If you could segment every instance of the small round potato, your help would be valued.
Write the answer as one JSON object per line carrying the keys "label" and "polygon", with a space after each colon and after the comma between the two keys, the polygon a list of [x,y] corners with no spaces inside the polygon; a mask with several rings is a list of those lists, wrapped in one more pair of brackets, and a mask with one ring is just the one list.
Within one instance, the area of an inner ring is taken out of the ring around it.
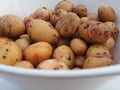
{"label": "small round potato", "polygon": [[90,13],[86,16],[91,20],[99,21],[99,18],[97,14],[95,13]]}
{"label": "small round potato", "polygon": [[89,43],[104,43],[110,36],[110,27],[109,27],[105,24],[101,22],[95,21],[87,21],[87,22],[79,26],[78,33],[79,33],[79,37],[81,37],[81,38]]}
{"label": "small round potato", "polygon": [[105,24],[109,26],[111,29],[110,28],[111,32],[111,37],[115,38],[113,39],[117,39],[117,38],[119,34],[119,30],[116,24],[112,22],[105,22]]}
{"label": "small round potato", "polygon": [[59,61],[55,59],[50,59],[46,60],[40,63],[37,67],[37,69],[46,70],[69,70],[69,68],[66,64],[61,61]]}
{"label": "small round potato", "polygon": [[28,34],[23,34],[19,36],[20,39],[24,39],[28,41],[29,43],[33,43],[33,42]]}
{"label": "small round potato", "polygon": [[90,20],[88,17],[82,17],[81,19],[80,17],[81,24],[85,23]]}
{"label": "small round potato", "polygon": [[34,18],[37,19],[41,19],[47,21],[51,20],[50,19],[51,14],[52,16],[52,12],[49,8],[45,7],[44,7],[37,9],[34,14]]}
{"label": "small round potato", "polygon": [[67,46],[65,45],[63,45],[58,47],[54,50],[53,54],[53,58],[56,58],[54,59],[59,60],[65,63],[69,68],[73,68],[75,60],[74,62],[74,54],[71,49]]}
{"label": "small round potato", "polygon": [[15,65],[15,67],[25,68],[30,69],[34,69],[33,65],[28,61],[19,61],[21,62],[17,62]]}
{"label": "small round potato", "polygon": [[78,16],[82,17],[86,17],[87,15],[87,9],[84,5],[80,4],[76,5],[73,9],[73,12],[77,14]]}
{"label": "small round potato", "polygon": [[16,43],[9,39],[8,38],[0,37],[0,64],[11,65],[13,65],[17,63],[17,62],[22,60],[22,51]]}
{"label": "small round potato", "polygon": [[17,38],[22,34],[25,32],[25,25],[22,19],[19,17],[15,15],[9,14],[7,14],[3,16],[2,17],[0,21],[0,35],[3,36],[7,36],[11,38]]}
{"label": "small round potato", "polygon": [[95,44],[91,45],[88,49],[86,53],[86,57],[94,56],[97,57],[107,57],[112,58],[111,54],[108,48],[101,44]]}
{"label": "small round potato", "polygon": [[85,60],[83,64],[83,69],[88,68],[92,68],[103,67],[113,65],[114,61],[111,59],[107,57],[89,57],[86,59]]}
{"label": "small round potato", "polygon": [[63,9],[67,11],[67,12],[71,12],[73,9],[74,5],[72,4],[73,3],[67,0],[62,0],[64,1],[60,1],[55,7],[55,10],[59,9]]}
{"label": "small round potato", "polygon": [[26,39],[18,39],[14,42],[21,48],[22,51],[26,49],[30,44]]}
{"label": "small round potato", "polygon": [[71,40],[70,43],[70,47],[76,55],[84,55],[85,54],[87,49],[87,46],[86,41],[85,43],[82,39],[76,38],[75,38]]}
{"label": "small round potato", "polygon": [[114,22],[116,19],[116,14],[114,10],[111,6],[105,5],[103,5],[99,7],[98,10],[98,14],[100,21],[104,22],[109,21],[110,21]]}
{"label": "small round potato", "polygon": [[52,54],[52,47],[49,43],[45,42],[38,42],[33,44],[32,44],[26,48],[23,52],[24,58],[24,60],[26,60],[32,63],[34,66],[35,67],[40,63],[45,60],[50,58]]}
{"label": "small round potato", "polygon": [[112,50],[115,45],[115,40],[114,39],[110,37],[103,45],[109,49],[110,50]]}
{"label": "small round potato", "polygon": [[57,31],[58,31],[61,36],[65,37],[69,37],[74,34],[77,30],[80,24],[80,19],[75,13],[71,12],[68,13],[59,19],[55,27]]}
{"label": "small round potato", "polygon": [[80,67],[82,67],[82,65],[85,59],[85,56],[75,56],[75,66]]}
{"label": "small round potato", "polygon": [[36,20],[32,20],[28,25],[27,28],[27,32],[31,39],[35,42],[44,41],[50,43],[57,43],[59,38],[59,34],[54,28],[51,24],[43,20],[39,19],[34,19]]}

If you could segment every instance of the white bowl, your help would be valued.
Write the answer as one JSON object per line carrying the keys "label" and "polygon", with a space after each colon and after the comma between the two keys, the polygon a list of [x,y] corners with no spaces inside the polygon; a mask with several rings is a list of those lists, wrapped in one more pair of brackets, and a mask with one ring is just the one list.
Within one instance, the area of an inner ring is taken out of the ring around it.
{"label": "white bowl", "polygon": [[[79,70],[69,71],[52,71],[25,69],[14,67],[2,65],[0,65],[0,77],[1,77],[16,85],[22,89],[36,90],[78,90],[93,90],[108,82],[118,75],[120,75],[120,59],[119,61],[120,55],[119,56],[120,51],[120,47],[119,49],[120,44],[120,40],[119,37],[116,45],[114,49],[115,55],[115,59],[116,65],[111,66],[92,69]],[[57,3],[58,2],[62,0],[10,0],[12,1],[4,0],[0,0],[0,15],[9,14],[7,13],[15,14],[23,18],[33,12],[38,8],[43,6],[47,6],[53,9],[53,8]],[[102,5],[105,4],[107,4],[113,7],[117,14],[117,23],[120,29],[120,6],[119,7],[120,0],[69,0],[72,1],[75,5],[79,3],[86,5],[84,6],[87,6],[89,12],[97,12],[97,8]]]}

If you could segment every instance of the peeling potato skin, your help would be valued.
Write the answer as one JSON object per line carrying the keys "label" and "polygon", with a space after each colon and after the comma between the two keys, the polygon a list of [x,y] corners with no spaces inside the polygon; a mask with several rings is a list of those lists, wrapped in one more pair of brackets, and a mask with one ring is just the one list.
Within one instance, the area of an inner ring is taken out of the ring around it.
{"label": "peeling potato skin", "polygon": [[57,31],[58,31],[61,36],[66,37],[71,37],[69,36],[74,35],[78,28],[80,24],[80,18],[74,13],[70,12],[68,13],[62,17],[60,19],[57,23],[55,27]]}

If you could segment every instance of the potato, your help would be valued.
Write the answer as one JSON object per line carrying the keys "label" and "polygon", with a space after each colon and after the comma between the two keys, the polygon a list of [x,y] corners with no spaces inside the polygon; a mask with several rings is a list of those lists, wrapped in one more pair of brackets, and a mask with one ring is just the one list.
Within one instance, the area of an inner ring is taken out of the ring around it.
{"label": "potato", "polygon": [[0,37],[0,64],[11,65],[13,65],[17,63],[17,62],[22,60],[22,51],[21,50],[16,43],[9,39],[8,38]]}
{"label": "potato", "polygon": [[81,19],[80,17],[81,24],[82,24],[88,21],[89,20],[91,20],[87,17],[82,17]]}
{"label": "potato", "polygon": [[71,40],[70,43],[70,47],[76,55],[84,55],[85,54],[87,49],[87,46],[86,41],[85,43],[82,39],[76,38],[75,38]]}
{"label": "potato", "polygon": [[80,4],[76,5],[73,9],[73,12],[77,14],[78,16],[82,17],[86,17],[87,15],[87,9],[84,5]]}
{"label": "potato", "polygon": [[75,67],[70,70],[80,70],[80,68],[79,67]]}
{"label": "potato", "polygon": [[111,54],[108,48],[101,44],[94,44],[92,45],[88,48],[88,49],[86,53],[86,57],[94,56],[97,57],[105,57],[112,58],[111,55]]}
{"label": "potato", "polygon": [[106,42],[107,38],[108,40],[110,36],[110,28],[105,24],[101,22],[95,21],[89,21],[79,26],[78,33],[79,33],[79,37],[81,37],[81,38],[89,43],[102,43]]}
{"label": "potato", "polygon": [[105,24],[109,26],[111,29],[110,28],[111,32],[111,37],[115,38],[113,39],[117,39],[117,38],[119,34],[119,30],[116,24],[112,22],[105,22]]}
{"label": "potato", "polygon": [[25,50],[30,44],[26,39],[18,39],[14,42],[22,49],[20,50]]}
{"label": "potato", "polygon": [[98,14],[94,13],[90,13],[86,16],[91,20],[99,21],[99,19]]}
{"label": "potato", "polygon": [[114,39],[110,37],[103,45],[109,49],[110,50],[112,50],[115,45],[115,40]]}
{"label": "potato", "polygon": [[67,12],[71,12],[73,9],[74,5],[72,4],[73,3],[67,0],[62,0],[64,1],[60,1],[55,7],[55,10],[59,9],[63,9],[67,11]]}
{"label": "potato", "polygon": [[58,31],[61,36],[65,37],[69,37],[74,34],[77,30],[80,24],[80,19],[75,13],[71,12],[68,13],[59,19],[55,27],[57,31]]}
{"label": "potato", "polygon": [[85,56],[75,56],[75,66],[80,67],[82,67],[82,65],[85,59]]}
{"label": "potato", "polygon": [[83,64],[83,69],[88,68],[92,68],[103,67],[113,65],[113,63],[114,63],[112,59],[105,57],[89,57],[86,59],[85,60]]}
{"label": "potato", "polygon": [[29,43],[33,43],[33,42],[28,34],[23,34],[19,36],[20,39],[24,39],[28,41]]}
{"label": "potato", "polygon": [[7,36],[11,38],[17,38],[22,34],[25,32],[25,25],[22,19],[19,17],[15,15],[9,14],[7,14],[3,16],[2,17],[0,21],[0,36]]}
{"label": "potato", "polygon": [[74,62],[74,54],[71,49],[67,46],[65,45],[63,45],[58,47],[54,50],[53,54],[53,58],[56,58],[54,59],[59,60],[65,63],[69,68],[73,68],[75,60]]}
{"label": "potato", "polygon": [[100,21],[104,22],[109,21],[115,22],[114,21],[116,20],[116,14],[114,10],[111,6],[107,5],[103,5],[99,7],[98,10],[98,14]]}
{"label": "potato", "polygon": [[55,26],[58,20],[63,16],[67,14],[67,13],[68,12],[63,9],[57,9],[57,10],[53,12],[53,13],[50,17],[50,21],[53,26]]}
{"label": "potato", "polygon": [[49,43],[45,42],[39,42],[32,44],[26,48],[23,52],[24,60],[26,60],[32,63],[34,66],[35,67],[40,63],[45,60],[50,58],[52,54],[52,47]]}
{"label": "potato", "polygon": [[54,28],[51,24],[43,20],[39,19],[34,19],[36,20],[33,20],[29,23],[27,28],[27,32],[31,39],[35,42],[44,41],[50,43],[57,43],[59,38],[59,34]]}
{"label": "potato", "polygon": [[17,62],[15,65],[15,67],[25,68],[30,69],[34,69],[34,66],[28,61],[19,61],[21,62]]}
{"label": "potato", "polygon": [[55,59],[50,59],[46,60],[40,63],[37,67],[37,69],[46,70],[69,70],[69,68],[66,64],[61,61],[59,61]]}
{"label": "potato", "polygon": [[40,8],[39,8],[35,11],[34,16],[35,19],[41,19],[47,21],[51,20],[50,19],[50,15],[51,17],[52,11],[47,7],[42,7]]}

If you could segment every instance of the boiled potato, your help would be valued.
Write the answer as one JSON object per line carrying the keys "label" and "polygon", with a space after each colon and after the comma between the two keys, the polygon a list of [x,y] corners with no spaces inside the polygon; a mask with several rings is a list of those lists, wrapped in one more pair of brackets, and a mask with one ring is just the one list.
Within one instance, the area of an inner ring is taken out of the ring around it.
{"label": "boiled potato", "polygon": [[57,31],[58,31],[61,36],[65,37],[69,37],[74,34],[77,30],[80,24],[80,19],[75,13],[71,12],[68,13],[59,19],[55,27]]}
{"label": "boiled potato", "polygon": [[100,21],[107,22],[105,21],[110,21],[114,22],[116,19],[116,14],[114,10],[111,6],[107,5],[103,5],[99,7],[98,10],[98,14]]}
{"label": "boiled potato", "polygon": [[88,49],[86,53],[86,57],[94,56],[97,57],[107,57],[112,58],[111,54],[108,48],[101,44],[95,44],[91,45]]}
{"label": "boiled potato", "polygon": [[40,63],[45,60],[50,58],[52,54],[52,47],[49,43],[45,42],[39,42],[32,44],[26,48],[23,52],[24,58],[24,60],[26,60],[32,63],[35,67]]}
{"label": "boiled potato", "polygon": [[77,14],[78,16],[82,17],[86,17],[87,15],[87,10],[86,6],[82,5],[83,4],[79,4],[77,5],[73,8],[73,12]]}
{"label": "boiled potato", "polygon": [[59,9],[63,9],[67,11],[67,12],[71,12],[73,9],[74,5],[72,4],[73,3],[67,0],[62,0],[64,1],[60,1],[55,7],[55,10]]}
{"label": "boiled potato", "polygon": [[59,61],[55,59],[50,59],[46,60],[40,63],[37,67],[37,69],[46,70],[69,70],[69,68],[66,64],[61,61]]}
{"label": "boiled potato", "polygon": [[54,50],[53,54],[53,58],[56,58],[54,59],[59,60],[65,63],[69,68],[73,68],[75,60],[74,62],[74,54],[71,49],[67,46],[65,45],[63,45],[58,47]]}
{"label": "boiled potato", "polygon": [[0,64],[11,65],[13,65],[17,63],[17,62],[22,60],[22,51],[16,43],[11,40],[7,38],[1,37],[0,40]]}
{"label": "boiled potato", "polygon": [[42,7],[40,8],[39,8],[35,11],[34,16],[35,20],[37,17],[37,19],[41,19],[47,21],[51,20],[50,19],[50,15],[51,17],[52,11],[47,7]]}
{"label": "boiled potato", "polygon": [[7,36],[11,38],[17,38],[22,34],[25,32],[25,25],[22,19],[19,17],[15,15],[9,14],[5,14],[7,15],[3,15],[0,21],[0,35],[3,36]]}
{"label": "boiled potato", "polygon": [[34,69],[34,66],[28,61],[20,61],[16,63],[15,66],[16,67],[25,68],[30,69]]}
{"label": "boiled potato", "polygon": [[83,69],[88,68],[92,68],[103,67],[113,65],[114,61],[113,63],[113,60],[107,57],[89,57],[86,59],[85,60],[83,64]]}
{"label": "boiled potato", "polygon": [[25,50],[30,44],[26,39],[18,39],[14,42],[22,49],[20,50]]}
{"label": "boiled potato", "polygon": [[70,47],[76,55],[84,55],[85,54],[87,49],[87,46],[86,42],[81,39],[77,38],[75,38],[71,40],[70,43]]}
{"label": "boiled potato", "polygon": [[109,27],[105,24],[101,22],[95,21],[87,21],[87,22],[79,26],[78,33],[79,33],[79,37],[83,38],[83,40],[87,41],[89,43],[102,43],[106,42],[107,38],[108,40],[110,36],[110,27]]}
{"label": "boiled potato", "polygon": [[28,24],[27,31],[27,32],[31,39],[35,42],[44,41],[50,43],[57,43],[59,38],[59,34],[54,28],[51,24],[43,20],[39,19],[36,19],[32,21]]}

